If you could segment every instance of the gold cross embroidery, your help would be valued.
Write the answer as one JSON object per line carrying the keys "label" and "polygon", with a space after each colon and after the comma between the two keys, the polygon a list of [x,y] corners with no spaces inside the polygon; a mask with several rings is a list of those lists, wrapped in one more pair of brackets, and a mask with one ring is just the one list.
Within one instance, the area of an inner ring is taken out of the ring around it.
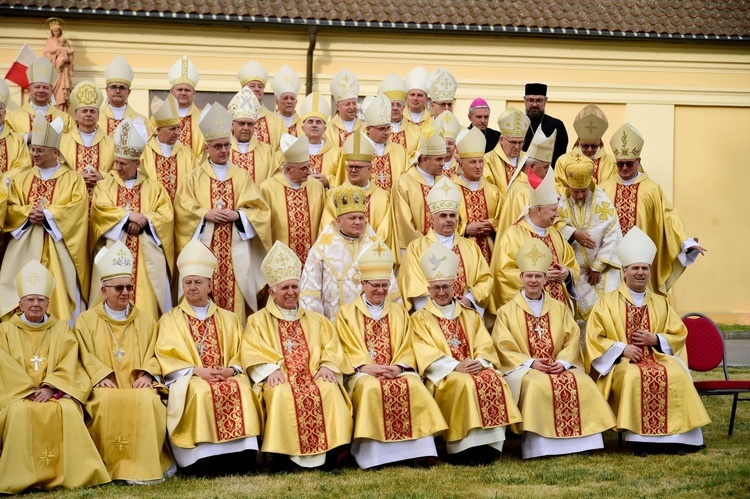
{"label": "gold cross embroidery", "polygon": [[377,253],[379,257],[383,255],[381,254],[385,251],[385,247],[379,242],[378,243],[374,249],[372,250]]}
{"label": "gold cross embroidery", "polygon": [[523,255],[532,260],[533,264],[536,264],[538,260],[544,256],[539,250],[536,246],[533,246],[531,250],[527,254]]}
{"label": "gold cross embroidery", "polygon": [[39,456],[40,461],[41,461],[47,466],[49,466],[50,462],[56,459],[56,455],[50,452],[49,452],[47,448],[45,448],[41,456]]}
{"label": "gold cross embroidery", "polygon": [[117,438],[112,444],[113,446],[117,447],[119,452],[123,452],[122,451],[129,443],[129,441],[123,438],[122,434],[119,434]]}
{"label": "gold cross embroidery", "polygon": [[41,276],[35,272],[30,274],[27,277],[27,283],[30,285],[34,285],[38,283],[41,279]]}
{"label": "gold cross embroidery", "polygon": [[595,214],[599,215],[600,220],[606,220],[610,217],[614,216],[615,210],[611,206],[609,202],[602,202],[602,204],[595,207]]}

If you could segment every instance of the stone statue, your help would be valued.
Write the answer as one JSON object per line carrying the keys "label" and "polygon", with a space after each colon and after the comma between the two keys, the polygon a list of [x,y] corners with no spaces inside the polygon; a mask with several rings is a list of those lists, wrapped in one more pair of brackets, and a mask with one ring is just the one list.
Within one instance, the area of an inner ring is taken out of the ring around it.
{"label": "stone statue", "polygon": [[63,24],[61,20],[56,18],[50,18],[44,24],[49,28],[50,36],[46,41],[44,51],[44,56],[50,61],[57,71],[57,78],[53,87],[53,92],[55,99],[55,104],[58,109],[62,111],[67,112],[69,96],[73,86],[74,50],[69,41],[63,34]]}

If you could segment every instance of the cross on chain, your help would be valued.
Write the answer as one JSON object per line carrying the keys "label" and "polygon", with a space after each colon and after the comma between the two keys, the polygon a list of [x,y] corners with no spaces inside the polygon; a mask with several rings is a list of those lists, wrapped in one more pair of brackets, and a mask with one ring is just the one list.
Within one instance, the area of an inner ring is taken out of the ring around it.
{"label": "cross on chain", "polygon": [[196,347],[198,350],[200,356],[203,357],[204,353],[205,353],[206,347],[202,339],[196,346]]}
{"label": "cross on chain", "polygon": [[117,348],[113,349],[113,353],[117,358],[118,356],[118,361],[123,364],[123,358],[125,354],[125,352],[122,348],[118,346]]}

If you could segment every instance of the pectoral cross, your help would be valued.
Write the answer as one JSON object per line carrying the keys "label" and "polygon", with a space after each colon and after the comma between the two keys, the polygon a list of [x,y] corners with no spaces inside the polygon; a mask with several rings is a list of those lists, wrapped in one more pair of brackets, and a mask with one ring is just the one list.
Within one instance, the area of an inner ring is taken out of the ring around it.
{"label": "pectoral cross", "polygon": [[226,204],[223,200],[224,199],[219,199],[215,204],[218,209],[224,209],[224,208]]}
{"label": "pectoral cross", "polygon": [[537,334],[539,338],[541,338],[545,332],[544,328],[542,328],[541,324],[537,324],[536,328],[534,330]]}
{"label": "pectoral cross", "polygon": [[284,346],[287,352],[287,354],[291,354],[293,349],[296,345],[296,344],[292,339],[288,339],[284,342]]}
{"label": "pectoral cross", "polygon": [[118,348],[113,349],[113,353],[118,359],[120,363],[123,363],[123,358],[125,354],[125,351],[119,346],[116,347]]}
{"label": "pectoral cross", "polygon": [[386,181],[388,179],[388,175],[384,172],[380,172],[377,174],[377,178],[381,183]]}
{"label": "pectoral cross", "polygon": [[370,348],[368,352],[369,355],[371,359],[374,359],[377,354],[377,352],[372,348]]}
{"label": "pectoral cross", "polygon": [[462,343],[458,338],[453,337],[449,342],[450,347],[455,349],[456,348],[460,347]]}
{"label": "pectoral cross", "polygon": [[205,353],[206,347],[202,339],[196,346],[196,347],[198,350],[200,356],[203,357],[204,353]]}
{"label": "pectoral cross", "polygon": [[34,365],[34,370],[38,372],[40,365],[45,359],[37,354],[33,354],[35,355],[29,359]]}
{"label": "pectoral cross", "polygon": [[127,202],[125,206],[125,208],[127,212],[131,212],[132,210],[132,208],[130,202]]}
{"label": "pectoral cross", "polygon": [[44,209],[49,202],[47,198],[46,197],[42,197],[37,200],[37,206],[43,209]]}

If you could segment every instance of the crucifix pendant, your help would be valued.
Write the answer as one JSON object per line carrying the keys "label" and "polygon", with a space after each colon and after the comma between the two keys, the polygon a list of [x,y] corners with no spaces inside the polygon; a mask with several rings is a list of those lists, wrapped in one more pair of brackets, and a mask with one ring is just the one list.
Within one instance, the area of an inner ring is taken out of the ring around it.
{"label": "crucifix pendant", "polygon": [[123,358],[125,354],[125,352],[122,348],[118,346],[117,348],[113,349],[113,354],[117,357],[119,362],[123,364]]}
{"label": "crucifix pendant", "polygon": [[291,354],[293,349],[295,345],[295,343],[293,340],[289,339],[284,343],[284,346],[287,352],[287,354]]}
{"label": "crucifix pendant", "polygon": [[453,339],[452,337],[449,343],[452,348],[456,348],[460,347],[462,342],[458,339],[454,337]]}
{"label": "crucifix pendant", "polygon": [[215,204],[218,209],[222,209],[224,208],[226,204],[223,200],[224,199],[219,199]]}
{"label": "crucifix pendant", "polygon": [[545,331],[544,328],[542,328],[540,324],[537,324],[536,328],[534,330],[537,334],[540,339],[543,335]]}
{"label": "crucifix pendant", "polygon": [[200,356],[203,357],[204,354],[206,349],[204,342],[201,340],[196,346],[196,347],[198,350]]}
{"label": "crucifix pendant", "polygon": [[34,370],[38,372],[40,365],[44,360],[44,358],[39,356],[38,354],[34,354],[34,356],[30,358],[30,360],[34,365]]}
{"label": "crucifix pendant", "polygon": [[369,355],[371,359],[375,359],[375,357],[377,354],[377,352],[372,348],[370,348],[368,352]]}
{"label": "crucifix pendant", "polygon": [[131,212],[132,210],[131,204],[128,202],[127,204],[126,202],[125,208],[127,212]]}

